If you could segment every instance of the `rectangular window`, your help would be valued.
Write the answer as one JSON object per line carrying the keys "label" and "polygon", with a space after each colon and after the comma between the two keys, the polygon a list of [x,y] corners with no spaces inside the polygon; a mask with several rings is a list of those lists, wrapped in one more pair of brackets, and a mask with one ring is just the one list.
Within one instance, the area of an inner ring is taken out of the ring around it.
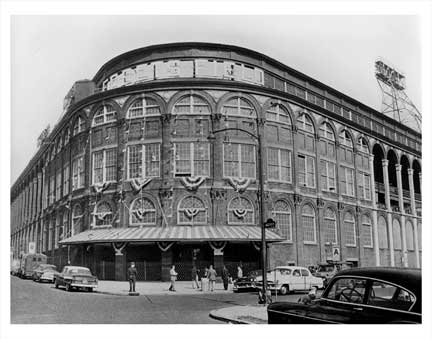
{"label": "rectangular window", "polygon": [[269,148],[268,151],[268,176],[269,180],[279,181],[284,182],[291,182],[291,152],[283,149]]}
{"label": "rectangular window", "polygon": [[183,143],[174,143],[174,157],[175,171],[174,169],[175,176],[209,176],[210,171],[209,168],[209,143],[205,142],[187,142]]}
{"label": "rectangular window", "polygon": [[362,199],[367,200],[371,200],[371,188],[370,175],[365,173],[359,173],[358,178],[358,190],[359,198]]}
{"label": "rectangular window", "polygon": [[335,164],[331,162],[323,160],[321,160],[320,163],[321,189],[326,191],[335,192],[336,192]]}
{"label": "rectangular window", "polygon": [[372,227],[370,223],[371,222],[367,222],[363,221],[362,226],[363,243],[363,247],[373,248],[372,239]]}
{"label": "rectangular window", "polygon": [[315,170],[314,159],[313,157],[300,154],[298,154],[299,167],[299,171],[298,175],[299,183],[302,186],[313,188],[315,188]]}
{"label": "rectangular window", "polygon": [[69,164],[66,164],[63,169],[63,195],[65,195],[69,194],[69,190],[70,174],[70,169]]}
{"label": "rectangular window", "polygon": [[235,177],[250,178],[255,179],[256,162],[255,161],[255,145],[226,143],[224,146],[224,177]]}
{"label": "rectangular window", "polygon": [[51,175],[50,179],[49,196],[49,204],[52,204],[54,202],[55,194],[55,174],[54,174],[52,175]]}
{"label": "rectangular window", "polygon": [[114,147],[113,149],[104,150],[93,153],[93,184],[100,184],[100,183],[116,181],[117,173],[117,151]]}
{"label": "rectangular window", "polygon": [[82,156],[78,158],[72,161],[72,189],[75,190],[84,187],[84,161]]}
{"label": "rectangular window", "polygon": [[56,200],[59,200],[61,197],[62,179],[62,172],[60,168],[56,175]]}
{"label": "rectangular window", "polygon": [[341,166],[340,186],[341,194],[350,196],[354,196],[354,169],[343,167]]}

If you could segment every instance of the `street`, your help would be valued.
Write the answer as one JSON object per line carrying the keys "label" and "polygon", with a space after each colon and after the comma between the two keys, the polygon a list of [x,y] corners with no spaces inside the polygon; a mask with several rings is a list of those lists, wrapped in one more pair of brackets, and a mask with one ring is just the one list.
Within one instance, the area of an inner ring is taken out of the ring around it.
{"label": "street", "polygon": [[[11,276],[11,324],[107,324],[111,323],[122,324],[224,324],[209,317],[209,312],[216,309],[241,305],[257,305],[257,293],[224,293],[185,295],[141,295],[137,297],[111,295],[76,291],[67,293],[64,289],[55,289],[53,284],[32,282],[32,280],[24,280]],[[294,294],[282,297],[278,296],[278,300],[296,301],[303,294]]]}

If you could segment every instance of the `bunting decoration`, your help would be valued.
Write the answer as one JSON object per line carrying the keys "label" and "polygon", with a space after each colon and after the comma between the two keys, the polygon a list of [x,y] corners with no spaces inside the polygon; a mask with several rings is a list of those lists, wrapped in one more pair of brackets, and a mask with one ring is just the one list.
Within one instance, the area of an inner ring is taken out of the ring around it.
{"label": "bunting decoration", "polygon": [[114,243],[113,241],[112,246],[115,252],[115,255],[123,255],[122,250],[126,247],[127,243],[126,242],[118,243]]}
{"label": "bunting decoration", "polygon": [[197,190],[200,185],[205,181],[205,177],[201,176],[198,176],[194,177],[182,177],[181,180],[182,183],[186,188],[187,189],[191,191]]}
{"label": "bunting decoration", "polygon": [[144,216],[147,211],[143,210],[134,210],[133,212],[137,218],[137,219],[142,220]]}
{"label": "bunting decoration", "polygon": [[98,220],[102,221],[107,217],[105,216],[109,215],[113,213],[110,211],[106,212],[101,212],[95,213]]}
{"label": "bunting decoration", "polygon": [[228,243],[225,241],[210,241],[209,243],[210,247],[214,250],[218,250],[222,251],[226,245]]}
{"label": "bunting decoration", "polygon": [[258,251],[262,250],[261,249],[261,242],[253,241],[252,244],[254,248]]}
{"label": "bunting decoration", "polygon": [[236,208],[238,209],[234,209],[233,212],[237,218],[242,219],[245,217],[248,211],[246,209]]}
{"label": "bunting decoration", "polygon": [[251,179],[249,178],[228,178],[228,181],[230,185],[234,188],[234,190],[240,193],[243,193],[251,183]]}
{"label": "bunting decoration", "polygon": [[159,247],[162,252],[166,252],[174,243],[175,242],[157,242],[158,247]]}
{"label": "bunting decoration", "polygon": [[131,186],[135,193],[139,192],[144,187],[153,179],[151,178],[146,178],[144,179],[138,178],[131,180]]}
{"label": "bunting decoration", "polygon": [[187,218],[191,219],[198,214],[200,210],[196,208],[186,208],[185,207],[184,212]]}
{"label": "bunting decoration", "polygon": [[98,183],[93,185],[93,187],[96,193],[100,193],[107,189],[109,187],[109,183],[107,182],[103,182],[105,183]]}

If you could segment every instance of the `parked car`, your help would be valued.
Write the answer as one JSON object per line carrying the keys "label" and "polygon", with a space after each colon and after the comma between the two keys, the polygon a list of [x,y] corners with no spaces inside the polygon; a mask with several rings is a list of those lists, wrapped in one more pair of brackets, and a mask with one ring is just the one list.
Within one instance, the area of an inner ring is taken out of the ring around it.
{"label": "parked car", "polygon": [[318,268],[317,269],[313,274],[314,276],[323,278],[324,286],[327,286],[328,283],[335,274],[339,271],[346,269],[352,268],[352,264],[351,262],[329,261],[327,262],[318,264]]}
{"label": "parked car", "polygon": [[[278,291],[282,296],[290,292],[310,290],[313,286],[318,289],[323,288],[323,282],[322,278],[314,277],[306,267],[296,266],[279,266],[272,270],[268,271],[267,276],[267,288],[271,291]],[[262,289],[262,276],[257,276],[255,284],[257,289]]]}
{"label": "parked car", "polygon": [[245,276],[241,278],[236,279],[233,284],[233,291],[235,292],[250,291],[254,291],[255,289],[255,280],[258,275],[259,275],[260,271],[259,270],[255,270],[250,272]]}
{"label": "parked car", "polygon": [[43,282],[43,281],[52,282],[54,281],[54,275],[59,273],[57,270],[55,265],[47,264],[39,264],[35,269],[33,273],[32,278],[34,281]]}
{"label": "parked car", "polygon": [[314,323],[329,324],[340,323],[351,324],[421,323],[422,319],[421,310],[421,273],[420,269],[372,267],[374,268],[355,268],[341,271],[335,274],[320,298],[314,300],[307,304],[288,302],[277,302],[269,305],[267,309],[269,323],[274,324],[278,323],[289,324],[310,324]]}
{"label": "parked car", "polygon": [[14,259],[13,261],[12,259],[11,266],[11,270],[10,274],[15,276],[19,274],[18,273],[20,268],[20,261],[18,259]]}
{"label": "parked car", "polygon": [[62,271],[62,272],[54,275],[54,283],[56,288],[59,288],[59,286],[64,286],[67,291],[71,291],[73,288],[80,289],[84,289],[91,292],[98,285],[98,281],[97,277],[92,275],[90,269],[85,267],[75,266],[65,266]]}
{"label": "parked car", "polygon": [[46,264],[47,262],[47,256],[41,253],[38,253],[34,254],[25,254],[21,257],[20,262],[20,267],[17,275],[24,279],[32,277],[34,269],[40,264]]}

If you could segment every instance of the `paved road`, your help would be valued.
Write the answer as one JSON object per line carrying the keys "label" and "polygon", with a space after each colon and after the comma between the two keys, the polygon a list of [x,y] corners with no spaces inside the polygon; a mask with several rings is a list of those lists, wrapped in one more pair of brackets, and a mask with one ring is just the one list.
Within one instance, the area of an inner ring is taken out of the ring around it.
{"label": "paved road", "polygon": [[[11,324],[25,324],[29,323],[40,324],[58,323],[63,324],[104,324],[108,323],[139,324],[223,324],[209,317],[210,310],[237,305],[245,305],[256,304],[257,296],[253,293],[246,293],[191,295],[157,295],[133,297],[125,296],[116,296],[97,293],[81,292],[67,292],[62,289],[55,289],[54,285],[36,283],[30,280],[23,280],[16,277],[11,277]],[[301,295],[289,295],[277,299],[292,300],[298,299]]]}

